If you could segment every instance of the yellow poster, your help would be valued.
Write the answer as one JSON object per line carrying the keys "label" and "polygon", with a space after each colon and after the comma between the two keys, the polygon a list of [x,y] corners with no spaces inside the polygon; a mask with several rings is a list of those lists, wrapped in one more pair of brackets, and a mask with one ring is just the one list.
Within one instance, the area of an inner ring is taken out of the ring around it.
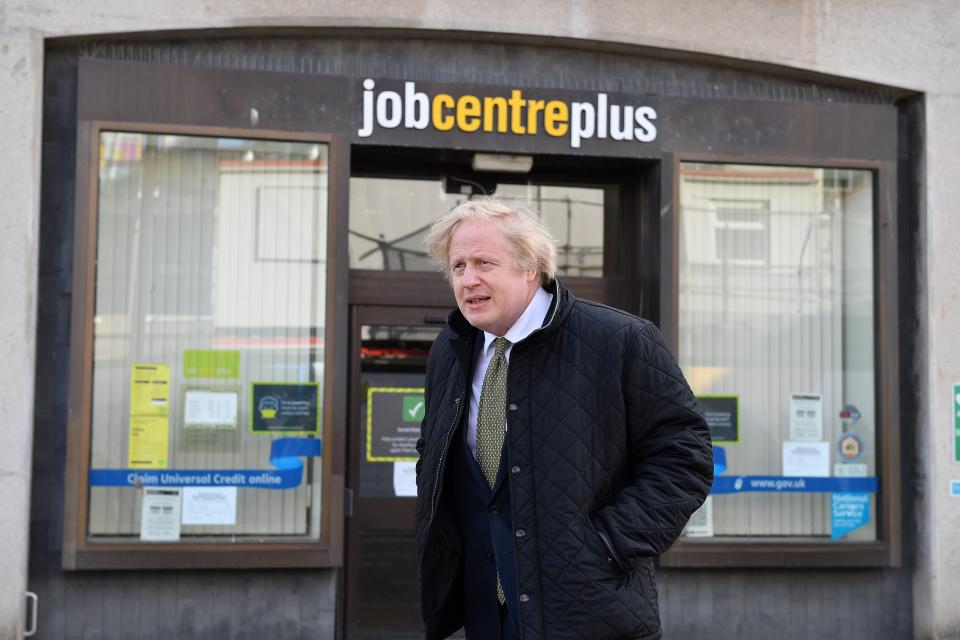
{"label": "yellow poster", "polygon": [[167,454],[168,448],[169,425],[167,416],[131,416],[130,421],[128,462],[130,468],[136,468],[143,469],[147,468],[160,469],[167,468],[168,464]]}
{"label": "yellow poster", "polygon": [[131,393],[130,416],[166,416],[168,412],[169,400],[170,366],[161,364],[133,364],[131,378]]}
{"label": "yellow poster", "polygon": [[134,364],[131,371],[131,386],[128,461],[130,468],[167,468],[168,462],[169,428],[170,366],[161,364]]}

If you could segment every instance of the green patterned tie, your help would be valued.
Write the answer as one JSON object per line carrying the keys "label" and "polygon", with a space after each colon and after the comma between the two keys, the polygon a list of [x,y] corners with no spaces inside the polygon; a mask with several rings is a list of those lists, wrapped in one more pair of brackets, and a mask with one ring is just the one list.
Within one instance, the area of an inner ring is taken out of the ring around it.
{"label": "green patterned tie", "polygon": [[[505,416],[507,389],[507,362],[504,354],[511,343],[505,337],[499,337],[494,340],[495,352],[488,365],[483,383],[479,402],[476,441],[476,450],[477,460],[490,488],[493,488],[499,468],[505,433]],[[498,573],[496,588],[498,600],[502,606],[506,601]]]}

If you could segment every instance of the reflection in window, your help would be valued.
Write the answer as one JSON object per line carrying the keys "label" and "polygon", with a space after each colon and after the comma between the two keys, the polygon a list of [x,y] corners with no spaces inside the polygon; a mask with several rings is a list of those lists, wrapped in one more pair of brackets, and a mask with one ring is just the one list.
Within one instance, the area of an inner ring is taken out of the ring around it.
{"label": "reflection in window", "polygon": [[[318,387],[322,398],[325,306],[328,148],[322,144],[224,138],[103,132],[100,141],[91,458],[91,469],[190,470],[274,470],[269,459],[274,434],[252,432],[253,383],[287,383],[305,391]],[[181,537],[212,535],[319,535],[319,493],[307,486],[319,477],[319,462],[312,462],[298,487],[275,491],[238,487],[233,524],[192,524],[185,514]],[[134,487],[94,486],[90,491],[89,530],[90,536],[135,536],[140,532],[142,492]],[[142,400],[133,389],[148,376],[151,366],[166,390],[165,398]]]}
{"label": "reflection in window", "polygon": [[[446,193],[440,180],[425,180],[353,177],[350,182],[350,209],[349,256],[351,268],[396,271],[430,271],[435,269],[422,245],[432,222],[467,199],[467,195]],[[603,189],[557,186],[499,184],[496,196],[518,199],[527,203],[540,214],[558,242],[558,271],[559,275],[598,277],[603,276],[603,243],[604,193]]]}
{"label": "reflection in window", "polygon": [[717,199],[711,201],[710,205],[716,213],[716,258],[721,261],[752,261],[767,262],[769,246],[768,240],[769,204],[766,200],[749,200]]}
{"label": "reflection in window", "polygon": [[433,221],[468,198],[464,195],[445,193],[440,180],[423,180],[352,177],[350,183],[349,261],[351,268],[392,271],[431,271],[435,269],[424,247],[423,242]]}
{"label": "reflection in window", "polygon": [[529,202],[534,210],[539,212],[557,242],[558,254],[558,276],[602,277],[603,273],[603,249],[604,193],[603,189],[561,186],[519,185],[500,185],[498,190],[501,195],[520,198]]}
{"label": "reflection in window", "polygon": [[[876,476],[876,439],[873,288],[873,175],[870,171],[722,164],[683,163],[680,178],[679,358],[693,388],[716,418],[739,404],[739,427],[728,423],[718,445],[726,450],[728,475],[787,476],[785,467],[797,462],[784,453],[784,442],[820,442],[827,452],[825,471],[831,476]],[[832,522],[831,493],[750,493],[712,496],[711,534],[718,536],[828,537],[838,531]],[[876,540],[876,501],[871,495],[868,521],[840,540]],[[855,432],[862,445],[861,456],[852,450],[840,451],[844,434]]]}

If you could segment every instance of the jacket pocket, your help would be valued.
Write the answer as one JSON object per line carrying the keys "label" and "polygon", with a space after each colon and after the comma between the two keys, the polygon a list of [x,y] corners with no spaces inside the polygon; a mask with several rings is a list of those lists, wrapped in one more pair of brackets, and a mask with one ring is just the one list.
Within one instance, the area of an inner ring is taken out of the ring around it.
{"label": "jacket pocket", "polygon": [[595,538],[601,542],[601,552],[606,555],[607,562],[621,574],[626,574],[630,573],[630,569],[622,560],[616,550],[610,537],[603,528],[593,523],[592,520],[588,520],[588,528]]}
{"label": "jacket pocket", "polygon": [[591,556],[601,569],[598,578],[615,579],[618,583],[623,581],[629,572],[621,563],[617,561],[616,555],[608,539],[592,521],[588,520],[584,527],[584,543]]}

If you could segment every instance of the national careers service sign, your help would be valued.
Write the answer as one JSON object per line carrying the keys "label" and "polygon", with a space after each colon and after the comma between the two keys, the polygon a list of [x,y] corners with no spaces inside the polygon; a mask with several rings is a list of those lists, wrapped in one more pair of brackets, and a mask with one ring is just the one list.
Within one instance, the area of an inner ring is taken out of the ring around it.
{"label": "national careers service sign", "polygon": [[458,92],[447,88],[423,89],[411,81],[403,82],[402,89],[380,89],[372,78],[362,80],[362,122],[356,133],[360,139],[368,138],[379,132],[394,131],[453,133],[472,135],[497,134],[514,139],[535,136],[566,140],[570,149],[580,149],[584,141],[603,140],[626,143],[649,143],[657,138],[657,113],[654,107],[647,104],[622,104],[604,93],[571,96],[570,91],[556,92],[554,97],[547,95],[550,90],[537,90],[538,96],[533,96],[519,88],[471,87]]}

